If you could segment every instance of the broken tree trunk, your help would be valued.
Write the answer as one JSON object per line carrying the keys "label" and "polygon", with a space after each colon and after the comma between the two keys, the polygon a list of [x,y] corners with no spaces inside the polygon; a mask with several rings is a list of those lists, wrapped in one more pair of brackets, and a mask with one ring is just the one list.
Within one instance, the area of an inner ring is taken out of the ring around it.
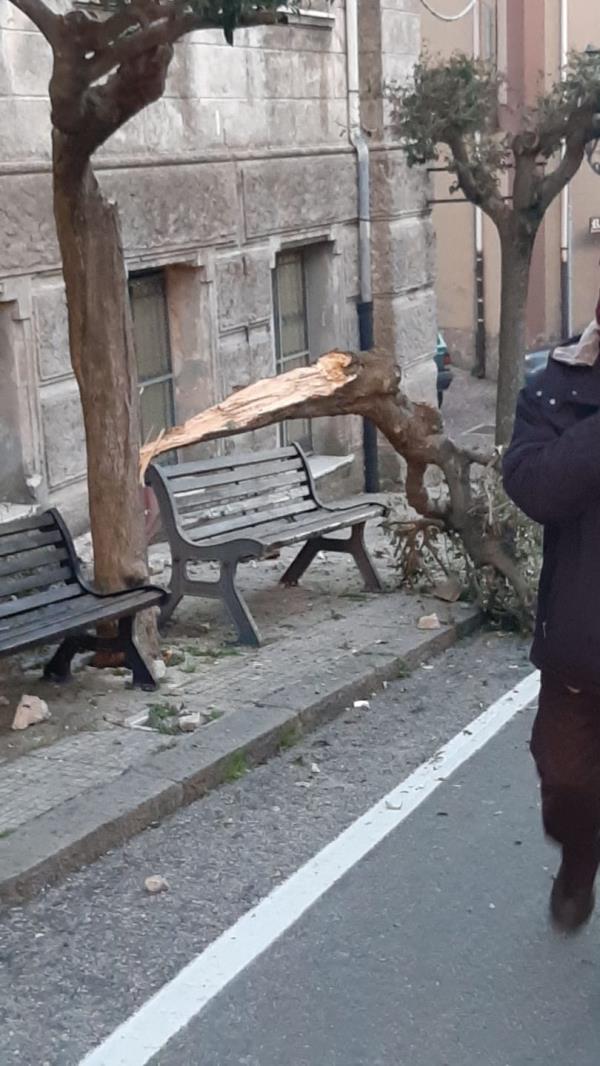
{"label": "broken tree trunk", "polygon": [[[316,364],[261,381],[238,391],[220,403],[173,429],[141,450],[141,479],[149,463],[160,454],[195,443],[223,438],[291,419],[354,414],[371,419],[407,464],[405,487],[408,503],[421,516],[444,523],[446,529],[460,534],[468,554],[476,567],[492,566],[510,582],[524,606],[530,606],[528,588],[511,556],[507,553],[500,539],[486,531],[485,517],[475,504],[471,475],[472,465],[488,466],[496,460],[496,451],[482,452],[460,447],[445,436],[440,413],[428,404],[412,402],[400,388],[400,373],[392,358],[381,350],[362,354],[334,351],[323,356]],[[446,479],[447,494],[442,500],[432,499],[425,485],[426,470],[429,465],[440,467]]]}
{"label": "broken tree trunk", "polygon": [[[54,207],[67,296],[71,358],[81,397],[86,439],[89,502],[96,586],[104,593],[146,583],[148,576],[143,512],[137,474],[139,454],[138,378],[117,209],[104,198],[88,160],[79,153],[77,140],[55,131],[53,140],[54,156]],[[139,643],[147,657],[156,658],[159,650],[155,610],[140,614],[136,626]],[[123,656],[99,652],[93,661],[98,665],[118,664]]]}

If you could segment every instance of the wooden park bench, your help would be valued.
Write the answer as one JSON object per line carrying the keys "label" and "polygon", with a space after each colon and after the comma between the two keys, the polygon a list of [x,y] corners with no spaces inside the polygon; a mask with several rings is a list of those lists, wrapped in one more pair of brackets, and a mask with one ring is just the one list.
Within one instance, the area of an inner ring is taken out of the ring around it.
{"label": "wooden park bench", "polygon": [[[365,522],[384,513],[383,505],[365,500],[345,501],[329,507],[319,500],[305,454],[297,445],[278,450],[162,466],[150,465],[145,481],[155,491],[172,556],[171,592],[160,617],[164,624],[185,595],[221,599],[229,613],[242,643],[258,647],[260,635],[235,580],[238,563],[272,557],[284,546],[300,544],[304,545],[281,580],[284,585],[296,585],[319,551],[348,552],[354,559],[369,591],[380,591],[382,586],[364,543]],[[220,567],[220,577],[214,582],[192,578],[187,570],[190,564],[215,561]],[[350,536],[344,540],[330,535],[348,528]]]}
{"label": "wooden park bench", "polygon": [[[68,680],[73,657],[84,650],[123,652],[126,664],[132,671],[134,684],[146,690],[155,690],[156,684],[135,643],[133,632],[134,617],[139,611],[163,604],[166,592],[156,587],[131,588],[118,593],[102,594],[94,591],[83,578],[70,534],[56,510],[49,510],[42,514],[0,525],[0,655],[7,655],[33,645],[60,642],[59,648],[44,670],[46,679],[60,682]],[[118,622],[116,636],[99,637],[88,631],[98,623]]]}

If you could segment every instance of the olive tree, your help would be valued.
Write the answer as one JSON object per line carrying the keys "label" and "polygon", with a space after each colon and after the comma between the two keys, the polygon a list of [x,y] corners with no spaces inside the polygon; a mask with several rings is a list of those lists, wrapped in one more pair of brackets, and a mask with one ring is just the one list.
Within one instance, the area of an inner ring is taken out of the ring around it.
{"label": "olive tree", "polygon": [[424,54],[415,69],[413,82],[405,85],[395,84],[389,88],[393,128],[404,144],[409,164],[414,166],[443,161],[455,178],[452,192],[459,191],[489,217],[498,231],[501,251],[501,307],[496,431],[498,444],[506,443],[511,433],[517,396],[522,380],[522,359],[525,348],[525,321],[531,261],[535,240],[546,211],[576,174],[584,159],[586,146],[600,130],[600,56],[593,53],[572,53],[563,78],[518,115],[511,115],[511,130],[503,129],[499,119],[499,90],[503,80],[492,65],[458,53],[447,60]]}

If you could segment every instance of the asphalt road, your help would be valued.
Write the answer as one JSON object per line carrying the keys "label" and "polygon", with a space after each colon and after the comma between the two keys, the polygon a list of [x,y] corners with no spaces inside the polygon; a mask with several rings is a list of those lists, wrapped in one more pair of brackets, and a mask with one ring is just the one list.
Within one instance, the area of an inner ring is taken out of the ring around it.
{"label": "asphalt road", "polygon": [[[540,837],[535,780],[527,752],[528,715],[523,715],[407,820],[155,1057],[153,1066],[280,1066],[380,1066],[503,1066],[588,1064],[599,1034],[594,1019],[598,962],[594,928],[572,943],[559,940],[548,931],[544,909],[556,858]],[[233,782],[29,904],[0,913],[0,1065],[19,1061],[37,1066],[73,1066],[218,936],[500,696],[530,671],[522,642],[481,634],[373,699],[368,709],[355,708],[267,765]],[[151,900],[143,893],[143,878],[156,872],[169,879],[170,892]]]}
{"label": "asphalt road", "polygon": [[550,933],[544,916],[553,854],[540,839],[534,777],[526,754],[531,712],[522,714],[339,883],[304,918],[225,990],[185,1031],[152,1060],[155,1066],[280,1066],[285,1062],[300,1066],[546,1066],[596,1065],[600,1039],[598,926],[571,942]]}

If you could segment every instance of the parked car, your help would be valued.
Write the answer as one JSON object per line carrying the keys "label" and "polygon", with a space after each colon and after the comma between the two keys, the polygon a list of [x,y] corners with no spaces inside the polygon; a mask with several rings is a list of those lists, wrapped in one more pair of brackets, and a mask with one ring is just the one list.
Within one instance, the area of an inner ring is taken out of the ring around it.
{"label": "parked car", "polygon": [[[545,369],[552,351],[554,347],[549,347],[530,352],[525,355],[524,364],[525,380],[527,384],[538,374]],[[565,347],[576,344],[580,341],[582,335],[577,335],[570,338],[565,342],[561,342],[561,346]]]}
{"label": "parked car", "polygon": [[437,369],[437,394],[438,406],[442,408],[444,393],[449,387],[453,379],[453,375],[451,367],[451,356],[442,334],[438,333],[437,338],[436,353],[434,357]]}

